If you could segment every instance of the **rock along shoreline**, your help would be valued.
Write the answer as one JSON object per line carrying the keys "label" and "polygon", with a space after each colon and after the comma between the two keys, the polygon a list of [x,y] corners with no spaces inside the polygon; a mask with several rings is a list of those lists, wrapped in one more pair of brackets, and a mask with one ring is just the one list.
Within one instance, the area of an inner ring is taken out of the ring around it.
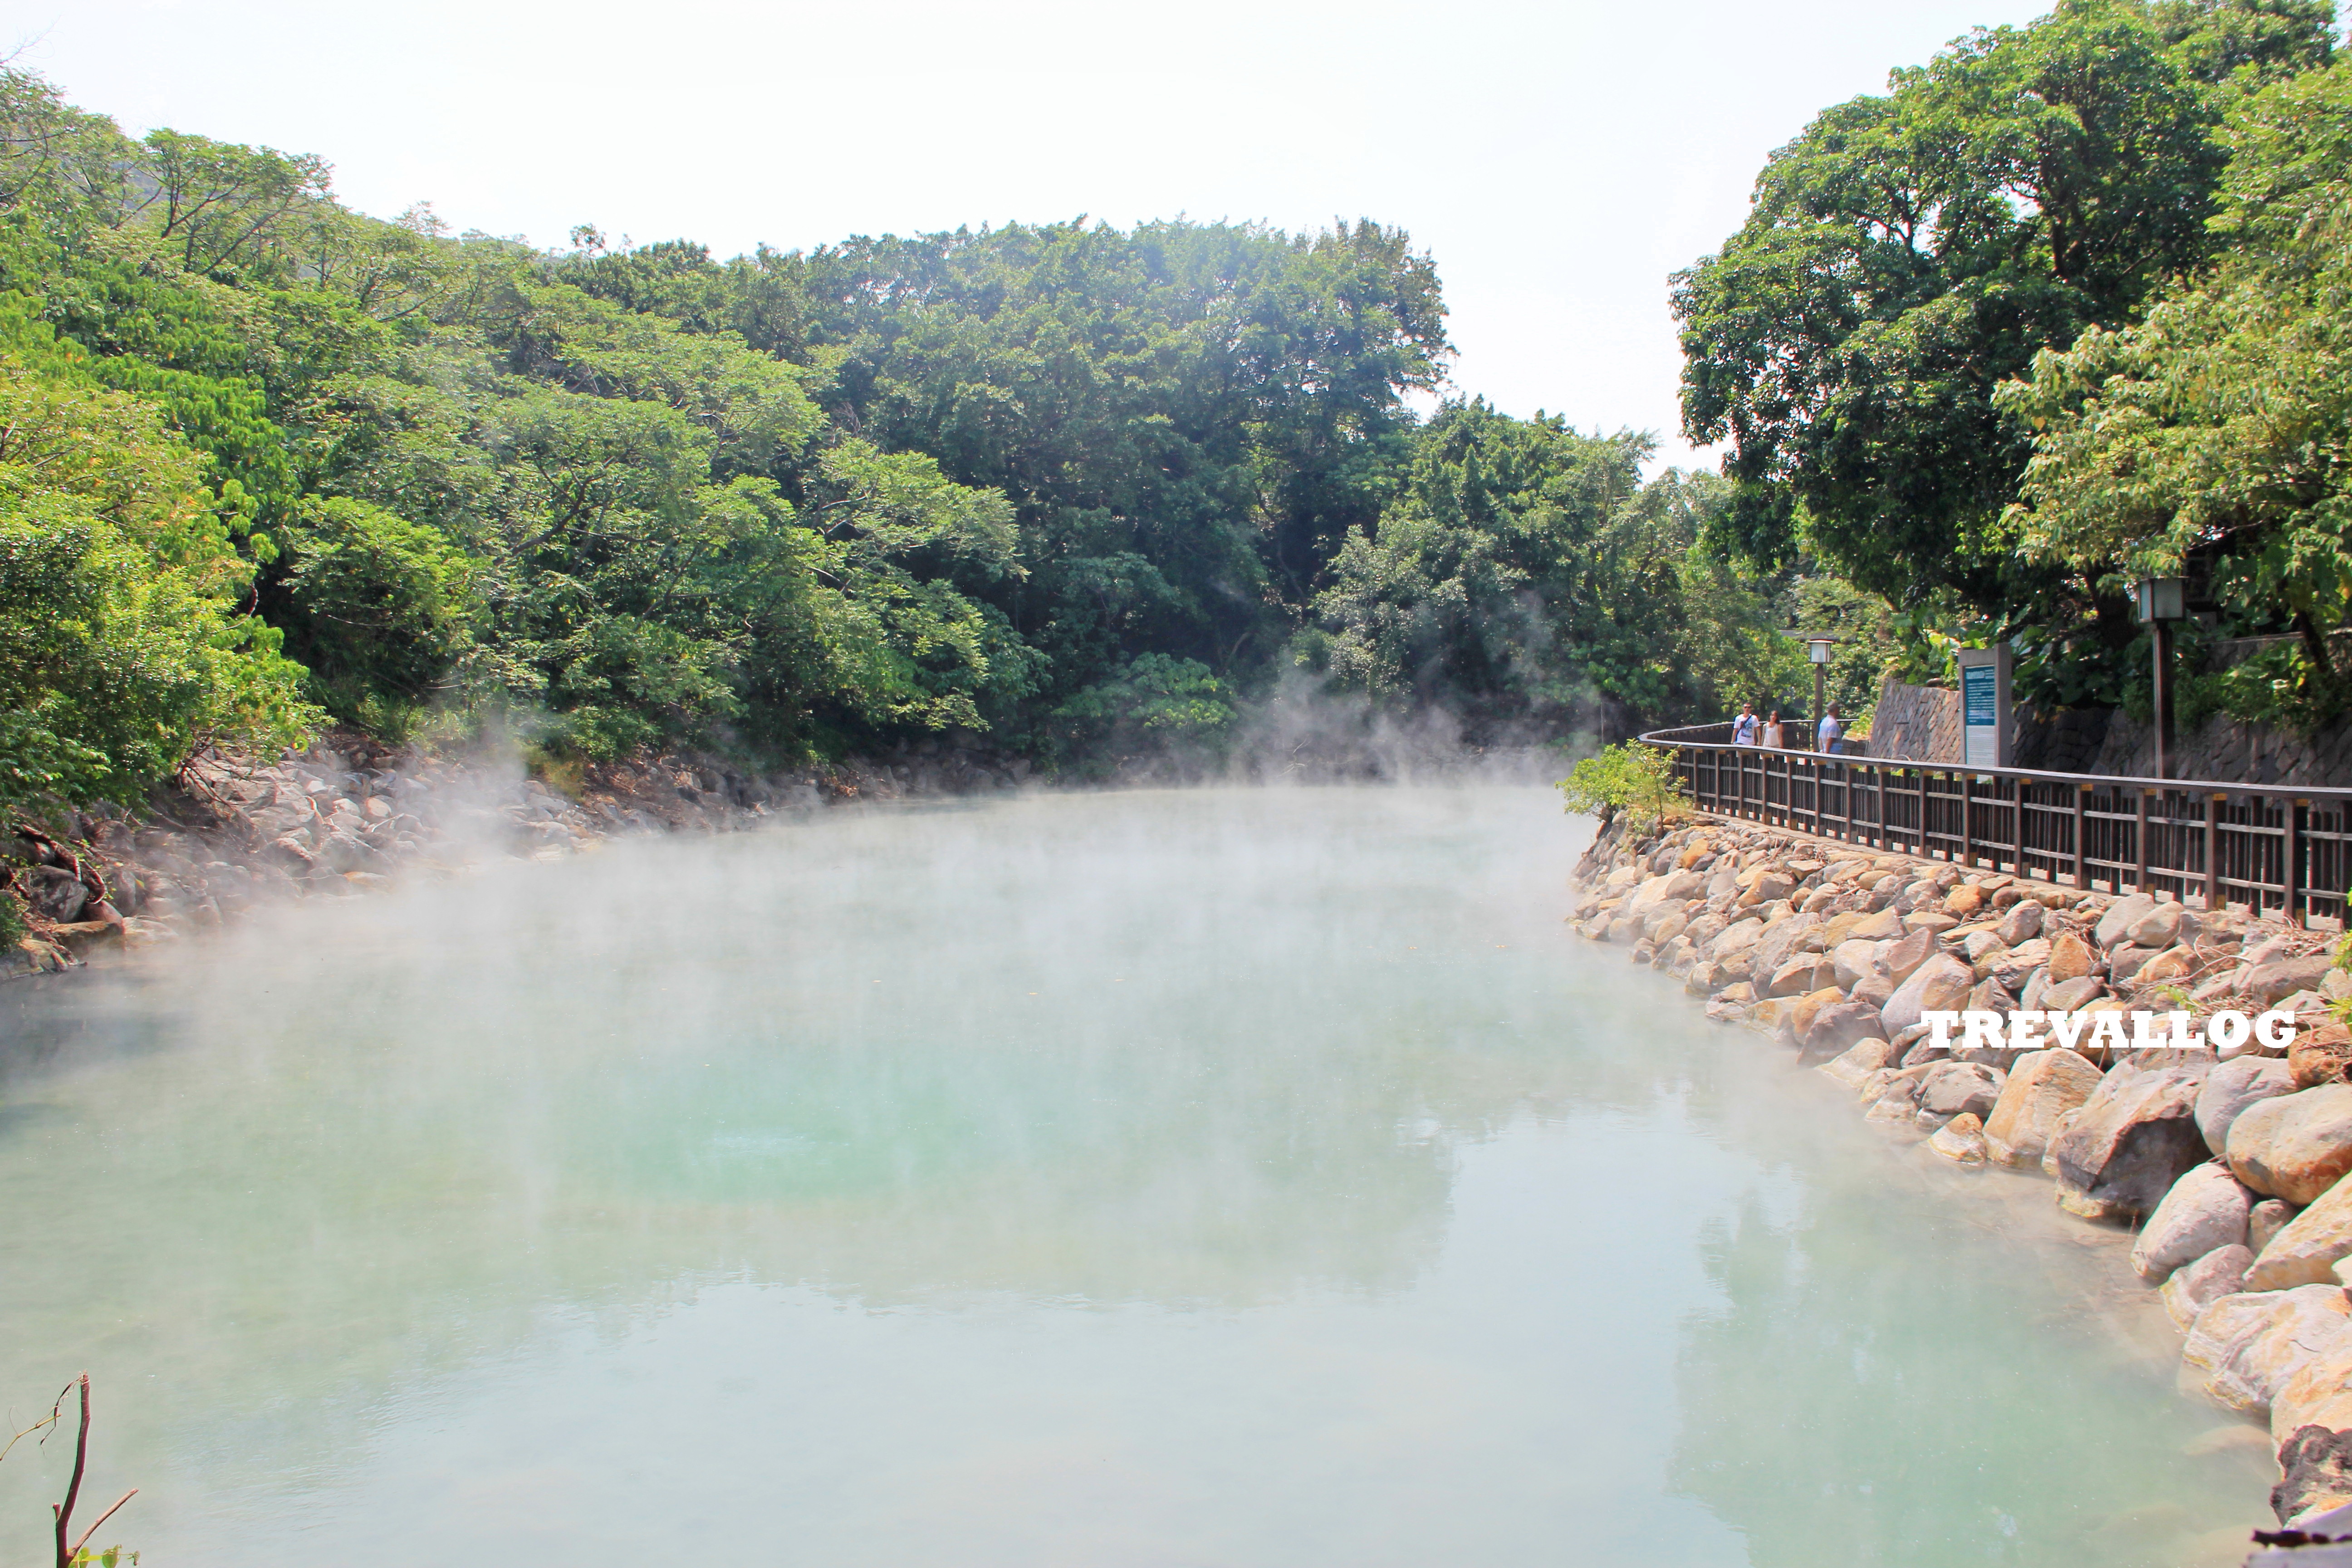
{"label": "rock along shoreline", "polygon": [[[1586,939],[1629,948],[1631,960],[1677,974],[1712,1018],[1758,1030],[1853,1095],[1858,1114],[1965,1170],[1998,1165],[2050,1177],[2058,1205],[2086,1222],[2130,1228],[2129,1265],[2182,1332],[2184,1378],[2221,1406],[2267,1425],[2281,1474],[2269,1500],[2287,1527],[2352,1502],[2352,1037],[2330,1005],[2352,996],[2336,937],[2232,910],[2077,889],[1730,819],[1698,817],[1643,833],[1622,818],[1605,824],[1571,874],[1569,920]],[[2294,1043],[2220,1059],[2210,1050],[2052,1047],[2024,1051],[1937,1045],[1923,1013],[2015,1010],[2294,1013]]]}
{"label": "rock along shoreline", "polygon": [[271,900],[358,899],[411,879],[475,876],[502,862],[559,860],[595,851],[620,836],[740,832],[833,804],[1023,789],[1029,768],[950,752],[903,763],[824,763],[759,777],[716,757],[669,752],[585,767],[561,790],[528,774],[519,759],[493,752],[446,755],[394,751],[360,735],[334,734],[273,760],[210,750],[198,752],[134,810],[99,806],[42,824],[9,823],[5,875],[25,907],[27,933],[0,954],[0,982],[108,965],[141,950],[200,935]]}

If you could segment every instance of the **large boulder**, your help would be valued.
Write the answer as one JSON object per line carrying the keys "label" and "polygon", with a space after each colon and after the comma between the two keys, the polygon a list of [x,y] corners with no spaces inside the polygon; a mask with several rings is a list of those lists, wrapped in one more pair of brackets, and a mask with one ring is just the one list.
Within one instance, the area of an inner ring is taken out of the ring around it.
{"label": "large boulder", "polygon": [[2253,1261],[2253,1253],[2244,1245],[2233,1245],[2213,1251],[2176,1269],[2161,1287],[2161,1302],[2178,1328],[2186,1334],[2207,1306],[2221,1297],[2243,1290],[2243,1276]]}
{"label": "large boulder", "polygon": [[2330,1350],[2346,1332],[2347,1315],[2347,1291],[2339,1285],[2312,1285],[2281,1292],[2241,1292],[2216,1299],[2199,1317],[2183,1349],[2183,1366],[2201,1376],[2204,1392],[2221,1404],[2246,1414],[2267,1415],[2272,1401],[2304,1365]]}
{"label": "large boulder", "polygon": [[1872,942],[1851,939],[1836,944],[1829,952],[1836,984],[1848,991],[1864,976],[1874,972],[1877,959],[1877,945]]}
{"label": "large boulder", "polygon": [[2156,899],[2144,893],[2114,900],[2107,908],[2095,925],[2093,939],[2100,950],[2112,948],[2124,942],[2138,921],[2158,908]]}
{"label": "large boulder", "polygon": [[2182,1068],[2147,1071],[2120,1070],[2105,1075],[2082,1108],[2074,1123],[2053,1142],[2061,1205],[2084,1217],[2130,1219],[2150,1213],[2182,1174],[2205,1160],[2208,1154],[2193,1118],[2200,1078]]}
{"label": "large boulder", "polygon": [[1885,1033],[1878,1008],[1865,1002],[1832,1001],[1818,1008],[1799,1038],[1805,1057],[1811,1061],[1823,1061],[1843,1055],[1857,1045],[1873,1039],[1884,1043]]}
{"label": "large boulder", "polygon": [[2240,1113],[2256,1102],[2294,1092],[2296,1088],[2286,1062],[2266,1058],[2243,1056],[2216,1065],[2206,1077],[2197,1105],[2196,1119],[2209,1149],[2216,1155],[2225,1155],[2227,1133]]}
{"label": "large boulder", "polygon": [[1938,952],[1940,947],[1933,932],[1913,931],[1894,942],[1881,956],[1880,966],[1897,986],[1906,982],[1923,963]]}
{"label": "large boulder", "polygon": [[1928,1138],[1928,1148],[1937,1155],[1965,1168],[1980,1168],[1986,1163],[1987,1154],[1979,1118],[1972,1113],[1963,1113],[1953,1117]]}
{"label": "large boulder", "polygon": [[1997,1104],[2006,1076],[1997,1068],[1973,1062],[1948,1061],[1937,1064],[1922,1078],[1918,1098],[1918,1119],[1923,1129],[1942,1124],[1964,1114],[1978,1117],[1979,1127]]}
{"label": "large boulder", "polygon": [[1749,954],[1765,930],[1761,919],[1747,918],[1731,924],[1716,938],[1707,950],[1706,957],[1719,963],[1738,954]]}
{"label": "large boulder", "polygon": [[1695,870],[1682,870],[1654,878],[1642,884],[1628,901],[1631,910],[1639,910],[1671,900],[1685,900],[1703,897],[1706,878]]}
{"label": "large boulder", "polygon": [[2336,1280],[2333,1267],[2338,1259],[2352,1256],[2352,1181],[2341,1180],[2284,1226],[2262,1250],[2248,1273],[2246,1289],[2271,1290]]}
{"label": "large boulder", "polygon": [[2089,975],[2095,967],[2096,957],[2091,946],[2076,934],[2067,931],[2052,939],[2052,948],[2048,966],[2053,984],[2064,982]]}
{"label": "large boulder", "polygon": [[2303,1089],[2346,1079],[2352,1066],[2352,1032],[2342,1024],[2332,1020],[2298,1032],[2285,1059],[2296,1087]]}
{"label": "large boulder", "polygon": [[1899,939],[1905,934],[1900,916],[1892,910],[1883,909],[1865,914],[1846,930],[1848,938],[1874,942]]}
{"label": "large boulder", "polygon": [[[2317,1522],[2318,1518],[2352,1503],[2352,1431],[2338,1430],[2316,1422],[2294,1429],[2279,1446],[2278,1458],[2281,1478],[2270,1493],[2271,1505],[2282,1526]],[[2297,1552],[2291,1553],[2257,1553],[2284,1561],[2290,1556],[2311,1556],[2315,1563],[2321,1560],[2317,1554]],[[2320,1552],[2341,1552],[2341,1548],[2320,1548]]]}
{"label": "large boulder", "polygon": [[2179,1178],[2153,1212],[2137,1237],[2129,1257],[2137,1276],[2149,1285],[2160,1285],[2177,1268],[2220,1248],[2246,1243],[2248,1214],[2255,1196],[2223,1165],[2210,1163],[2197,1166]]}
{"label": "large boulder", "polygon": [[2315,954],[2303,957],[2283,958],[2253,967],[2243,986],[2258,1008],[2268,1008],[2296,991],[2315,989],[2324,983],[2331,964],[2324,954]]}
{"label": "large boulder", "polygon": [[2258,1192],[2300,1205],[2313,1203],[2352,1167],[2352,1084],[2328,1084],[2258,1101],[2241,1112],[2231,1126],[2225,1144],[2226,1158],[2241,1180]]}
{"label": "large boulder", "polygon": [[2182,941],[2192,940],[2197,932],[2194,919],[2186,919],[2185,907],[2176,902],[2161,903],[2135,922],[2126,934],[2128,941],[2137,946],[2158,950],[2167,949]]}
{"label": "large boulder", "polygon": [[1818,915],[1797,915],[1768,926],[1757,942],[1754,952],[1755,973],[1760,975],[1775,973],[1810,950],[1807,939],[1819,931],[1822,923]]}
{"label": "large boulder", "polygon": [[2040,902],[2028,900],[2012,904],[1996,927],[1996,933],[2006,947],[2014,948],[2039,936],[2042,932],[2045,912]]}
{"label": "large boulder", "polygon": [[2263,1198],[2250,1208],[2248,1247],[2258,1256],[2300,1212],[2296,1206],[2276,1198]]}
{"label": "large boulder", "polygon": [[1899,985],[1882,1010],[1882,1026],[1890,1037],[1919,1022],[1927,1011],[1958,1009],[1976,982],[1970,967],[1950,954],[1939,953],[1923,963]]}
{"label": "large boulder", "polygon": [[1989,1155],[1995,1163],[2030,1169],[2039,1167],[2057,1130],[2060,1118],[2084,1105],[2101,1080],[2100,1071],[2078,1053],[2063,1048],[2024,1053],[2017,1058],[1985,1127]]}
{"label": "large boulder", "polygon": [[1894,1050],[1890,1042],[1874,1036],[1856,1042],[1846,1050],[1821,1066],[1819,1070],[1852,1089],[1859,1090],[1867,1079],[1886,1068]]}

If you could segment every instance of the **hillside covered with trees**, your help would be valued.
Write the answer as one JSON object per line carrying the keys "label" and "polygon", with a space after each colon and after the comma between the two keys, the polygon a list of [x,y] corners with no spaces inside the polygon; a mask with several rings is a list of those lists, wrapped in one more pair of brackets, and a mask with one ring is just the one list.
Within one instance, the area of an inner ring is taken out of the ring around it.
{"label": "hillside covered with trees", "polygon": [[1475,741],[1608,735],[1810,694],[1795,630],[1840,633],[1837,694],[1858,708],[1887,669],[1933,677],[1962,641],[2018,640],[2024,695],[2047,702],[2135,701],[2146,660],[2122,593],[2134,573],[2185,573],[2212,616],[2199,636],[2293,631],[2298,641],[2193,688],[2189,703],[2308,726],[2341,714],[2351,594],[2340,468],[2351,405],[2338,365],[2352,113],[2326,0],[2070,0],[2033,26],[1980,32],[1814,121],[1761,172],[1747,225],[1672,283],[1685,350],[1685,431],[1727,451],[1723,473],[1645,472],[1652,439],[1510,416],[1453,392],[1438,268],[1402,232],[1368,220],[1301,236],[1244,224],[1045,222],[718,258],[689,239],[620,247],[584,226],[560,252],[446,227],[425,206],[386,220],[340,205],[323,161],[163,130],[135,141],[23,68],[0,68],[0,800],[126,799],[206,737],[267,747],[331,720],[400,742],[508,732],[546,755],[608,759],[661,744],[704,746],[760,764],[886,752],[932,736],[983,744],[1069,774],[1158,749],[1213,758],[1255,704],[1304,687],[1367,714],[1445,709]]}

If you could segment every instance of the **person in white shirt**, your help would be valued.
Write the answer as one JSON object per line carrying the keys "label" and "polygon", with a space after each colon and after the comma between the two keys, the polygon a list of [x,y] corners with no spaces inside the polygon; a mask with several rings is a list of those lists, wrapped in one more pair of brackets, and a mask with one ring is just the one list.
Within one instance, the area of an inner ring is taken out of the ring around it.
{"label": "person in white shirt", "polygon": [[1759,722],[1751,704],[1744,704],[1739,714],[1733,722],[1733,744],[1751,746],[1757,744]]}
{"label": "person in white shirt", "polygon": [[1819,750],[1825,754],[1837,754],[1840,751],[1843,730],[1837,706],[1833,703],[1828,705],[1818,727]]}
{"label": "person in white shirt", "polygon": [[1775,749],[1783,748],[1785,744],[1784,729],[1778,711],[1773,710],[1764,723],[1761,733],[1761,743],[1765,748]]}

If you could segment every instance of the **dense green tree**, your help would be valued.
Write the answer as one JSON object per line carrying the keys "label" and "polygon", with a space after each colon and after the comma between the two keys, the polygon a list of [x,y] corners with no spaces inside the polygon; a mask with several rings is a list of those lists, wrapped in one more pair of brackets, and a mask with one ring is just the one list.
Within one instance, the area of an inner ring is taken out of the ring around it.
{"label": "dense green tree", "polygon": [[2332,7],[2322,0],[2066,0],[2033,26],[1975,31],[1923,68],[1895,72],[1890,92],[1832,108],[1771,159],[1757,182],[1752,216],[1723,249],[1676,278],[1675,300],[1685,350],[1684,424],[1695,440],[1728,443],[1735,499],[1721,519],[1722,542],[1763,565],[1784,563],[1810,547],[1864,587],[1914,606],[1939,597],[1995,619],[2082,616],[2088,587],[2056,568],[2022,560],[2004,512],[2028,456],[2028,436],[1993,405],[1998,384],[2086,329],[2132,321],[2163,279],[2207,260],[2217,242],[2207,226],[2227,153],[2214,134],[2228,104],[2266,78],[2325,64],[2331,51]]}
{"label": "dense green tree", "polygon": [[2352,75],[2338,66],[2281,81],[2243,101],[2226,132],[2235,150],[2214,227],[2237,246],[2207,274],[2176,289],[2134,327],[2086,331],[2069,350],[2039,355],[2030,379],[2003,387],[2000,402],[2037,435],[2020,500],[2007,520],[2031,553],[2116,584],[2143,575],[2192,575],[2234,631],[2294,630],[2303,647],[2238,675],[2220,700],[2246,718],[2290,719],[2308,726],[2334,717],[2345,705],[2344,680],[2328,638],[2352,624],[2352,390],[2344,372],[2352,330]]}

